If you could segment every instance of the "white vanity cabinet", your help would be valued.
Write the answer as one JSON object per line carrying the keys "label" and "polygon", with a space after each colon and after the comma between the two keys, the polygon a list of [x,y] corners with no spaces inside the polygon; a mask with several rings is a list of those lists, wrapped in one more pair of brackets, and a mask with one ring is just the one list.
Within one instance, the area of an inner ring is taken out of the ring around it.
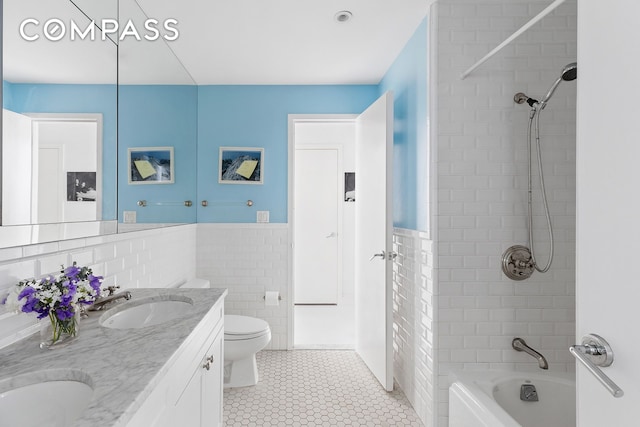
{"label": "white vanity cabinet", "polygon": [[223,305],[222,301],[215,305],[177,351],[172,360],[167,363],[159,376],[157,385],[127,425],[129,427],[173,427],[177,426],[192,427],[207,427],[222,426],[223,376],[223,345],[224,341],[223,314]]}
{"label": "white vanity cabinet", "polygon": [[222,420],[223,346],[223,334],[221,330],[203,356],[192,370],[192,374],[187,385],[178,396],[174,405],[168,407],[168,425],[173,426],[180,425],[198,427],[213,427],[222,426]]}

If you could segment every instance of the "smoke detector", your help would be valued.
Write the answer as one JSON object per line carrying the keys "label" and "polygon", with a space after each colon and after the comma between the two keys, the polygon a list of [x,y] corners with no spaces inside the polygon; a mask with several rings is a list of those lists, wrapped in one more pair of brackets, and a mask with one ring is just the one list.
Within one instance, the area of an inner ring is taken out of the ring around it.
{"label": "smoke detector", "polygon": [[334,16],[335,21],[339,23],[345,23],[351,20],[353,16],[352,12],[345,10],[336,13]]}

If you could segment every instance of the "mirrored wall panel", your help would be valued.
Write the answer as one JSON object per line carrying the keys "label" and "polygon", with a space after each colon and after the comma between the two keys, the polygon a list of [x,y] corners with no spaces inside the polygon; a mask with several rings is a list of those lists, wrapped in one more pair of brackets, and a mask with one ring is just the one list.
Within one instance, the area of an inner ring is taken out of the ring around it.
{"label": "mirrored wall panel", "polygon": [[173,224],[196,222],[196,166],[198,90],[196,84],[173,51],[171,44],[179,35],[179,24],[169,16],[158,15],[153,9],[153,2],[140,3],[134,0],[119,0],[119,8],[121,32],[119,38],[119,132],[118,211],[119,231],[127,231]]}
{"label": "mirrored wall panel", "polygon": [[69,0],[3,0],[2,52],[3,56],[2,177],[0,215],[0,248],[114,232],[117,213],[117,46],[113,39],[103,36],[101,25],[108,16],[115,17],[117,1],[85,2],[87,10],[81,10]]}

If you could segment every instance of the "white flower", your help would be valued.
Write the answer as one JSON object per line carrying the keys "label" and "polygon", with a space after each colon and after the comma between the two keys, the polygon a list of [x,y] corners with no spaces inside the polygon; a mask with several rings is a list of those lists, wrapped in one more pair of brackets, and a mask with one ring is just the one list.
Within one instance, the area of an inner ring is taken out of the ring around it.
{"label": "white flower", "polygon": [[20,312],[24,303],[20,301],[19,302],[18,297],[21,289],[17,287],[13,287],[9,293],[6,298],[5,303],[4,303],[9,311]]}

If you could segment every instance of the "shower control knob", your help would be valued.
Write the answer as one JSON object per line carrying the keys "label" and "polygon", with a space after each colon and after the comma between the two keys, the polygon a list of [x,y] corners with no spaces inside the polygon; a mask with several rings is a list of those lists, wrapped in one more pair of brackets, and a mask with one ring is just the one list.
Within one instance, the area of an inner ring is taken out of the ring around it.
{"label": "shower control knob", "polygon": [[533,273],[534,267],[530,251],[527,247],[516,245],[507,249],[502,256],[502,269],[504,274],[510,279],[519,281],[529,278]]}

